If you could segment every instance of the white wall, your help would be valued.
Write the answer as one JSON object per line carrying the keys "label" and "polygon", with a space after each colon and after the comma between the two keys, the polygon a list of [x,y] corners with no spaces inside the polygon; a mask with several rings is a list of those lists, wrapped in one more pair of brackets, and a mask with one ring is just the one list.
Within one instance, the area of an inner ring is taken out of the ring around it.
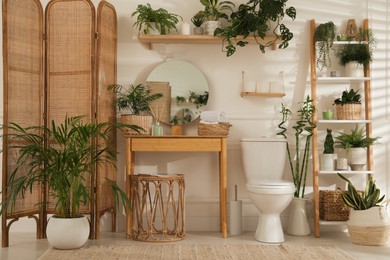
{"label": "white wall", "polygon": [[[144,1],[110,0],[116,9],[118,17],[118,83],[124,85],[143,82],[152,68],[157,64],[167,59],[176,59],[190,62],[203,71],[209,83],[210,97],[206,110],[224,110],[233,126],[228,139],[228,199],[233,199],[234,185],[238,185],[239,199],[244,200],[244,230],[254,230],[257,222],[256,210],[249,200],[245,188],[245,180],[241,163],[239,143],[240,137],[274,135],[279,118],[280,102],[284,102],[289,106],[294,106],[310,93],[310,86],[308,82],[309,60],[309,20],[315,18],[319,24],[332,20],[342,32],[348,18],[354,18],[359,22],[367,16],[378,40],[374,55],[375,59],[372,66],[372,89],[374,122],[373,127],[374,136],[382,136],[381,144],[374,147],[375,169],[377,182],[383,191],[390,191],[388,149],[389,128],[388,115],[389,109],[387,88],[389,67],[387,48],[389,44],[387,30],[389,7],[386,0],[372,0],[367,3],[363,0],[319,0],[315,1],[299,0],[290,0],[288,4],[297,8],[297,19],[293,22],[286,20],[295,36],[286,50],[269,51],[262,55],[255,44],[238,50],[233,57],[227,58],[221,51],[221,45],[160,45],[149,51],[137,41],[137,31],[133,29],[130,15],[138,4],[149,2],[154,7],[162,7],[174,13],[180,14],[187,22],[201,6],[198,0],[154,0]],[[218,230],[218,180],[217,155],[212,153],[199,154],[195,153],[144,153],[137,156],[135,172],[175,172],[185,174],[186,188],[187,230]],[[284,71],[287,95],[282,99],[267,99],[259,97],[240,97],[241,85],[241,71],[245,71],[247,77],[263,84],[275,79],[280,71]],[[123,186],[125,161],[124,139],[118,134],[119,169],[118,174]],[[22,220],[12,226],[11,231],[34,230],[34,225]],[[196,124],[191,124],[185,127],[185,134],[196,134]],[[124,214],[118,214],[119,230],[124,231]],[[103,230],[108,230],[110,225],[109,216],[104,216]],[[331,177],[327,184],[335,183],[336,177]],[[311,178],[309,177],[308,190],[311,190]],[[286,179],[291,177],[286,169]],[[246,1],[233,0],[238,4]],[[96,7],[99,1],[93,0]],[[48,3],[44,0],[43,7]]]}

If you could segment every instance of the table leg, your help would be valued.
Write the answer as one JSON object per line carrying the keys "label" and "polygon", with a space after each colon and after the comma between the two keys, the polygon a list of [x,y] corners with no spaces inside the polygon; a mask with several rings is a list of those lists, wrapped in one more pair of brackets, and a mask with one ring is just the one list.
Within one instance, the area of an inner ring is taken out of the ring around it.
{"label": "table leg", "polygon": [[[131,138],[126,138],[126,188],[126,192],[127,196],[131,203],[131,186],[130,177],[134,172],[134,153],[131,149]],[[126,210],[126,239],[130,239],[132,233],[133,221],[132,211],[129,207]]]}
{"label": "table leg", "polygon": [[223,237],[224,238],[228,237],[227,236],[227,165],[226,167],[227,161],[227,157],[226,138],[221,138],[221,150],[219,154],[219,168],[220,190],[220,226]]}

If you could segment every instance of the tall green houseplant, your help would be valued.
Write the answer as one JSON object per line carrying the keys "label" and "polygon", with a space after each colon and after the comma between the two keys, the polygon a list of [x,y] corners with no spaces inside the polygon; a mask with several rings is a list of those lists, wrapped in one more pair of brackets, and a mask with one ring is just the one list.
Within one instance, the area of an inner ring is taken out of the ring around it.
{"label": "tall green houseplant", "polygon": [[[315,108],[312,101],[308,95],[297,113],[298,120],[297,118],[296,124],[292,126],[294,134],[295,145],[295,166],[294,163],[294,155],[292,154],[289,142],[287,140],[286,146],[292,178],[296,189],[293,197],[304,198],[305,193],[306,181],[309,164],[310,150],[313,131],[316,127],[316,125],[313,121],[313,115],[315,112]],[[287,135],[288,130],[286,125],[287,121],[291,118],[292,114],[291,110],[287,108],[283,103],[281,112],[282,116],[282,119],[278,126],[280,130],[277,134],[288,140]],[[303,155],[301,157],[301,142],[304,142]]]}
{"label": "tall green houseplant", "polygon": [[[27,192],[31,192],[34,186],[42,183],[49,192],[49,197],[44,196],[40,206],[44,207],[50,203],[55,203],[56,216],[60,218],[76,218],[80,216],[80,207],[90,202],[92,188],[89,180],[95,177],[94,168],[100,165],[109,165],[115,169],[116,153],[112,147],[111,134],[114,127],[106,122],[97,124],[93,123],[84,123],[82,115],[75,117],[67,117],[60,125],[52,121],[50,126],[32,126],[24,128],[17,124],[11,123],[6,127],[8,132],[6,136],[10,144],[7,148],[18,152],[16,165],[7,182],[6,193],[6,198],[1,205],[1,214],[6,210],[12,211],[19,196],[24,197]],[[116,184],[114,180],[107,180],[113,191],[117,206],[120,197],[125,206],[130,205],[127,196]],[[97,137],[99,141],[93,141]]]}

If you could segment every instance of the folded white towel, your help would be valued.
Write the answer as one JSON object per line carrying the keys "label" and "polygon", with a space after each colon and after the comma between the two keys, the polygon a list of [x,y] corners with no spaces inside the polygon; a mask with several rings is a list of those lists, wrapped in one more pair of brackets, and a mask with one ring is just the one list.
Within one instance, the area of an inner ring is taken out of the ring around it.
{"label": "folded white towel", "polygon": [[225,118],[225,113],[221,111],[203,111],[200,116],[201,121],[210,122],[222,122],[226,121]]}

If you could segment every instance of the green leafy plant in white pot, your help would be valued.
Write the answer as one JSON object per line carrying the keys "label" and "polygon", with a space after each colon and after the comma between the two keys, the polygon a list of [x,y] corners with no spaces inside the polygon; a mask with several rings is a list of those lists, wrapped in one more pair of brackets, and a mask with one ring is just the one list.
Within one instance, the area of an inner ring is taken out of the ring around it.
{"label": "green leafy plant in white pot", "polygon": [[[95,167],[105,165],[115,171],[116,151],[113,150],[111,137],[114,127],[106,122],[97,124],[88,122],[84,123],[85,118],[81,116],[75,117],[66,117],[62,123],[56,124],[53,120],[49,126],[35,126],[23,127],[15,123],[4,126],[6,133],[3,138],[7,138],[8,144],[7,149],[17,153],[16,164],[7,181],[7,187],[1,192],[6,195],[1,204],[1,213],[5,215],[7,211],[12,212],[20,196],[24,198],[25,194],[32,191],[34,187],[42,185],[44,191],[48,192],[43,198],[39,206],[54,208],[55,214],[49,219],[46,229],[46,233],[49,243],[54,247],[61,249],[70,249],[82,247],[87,240],[90,232],[89,220],[81,213],[81,208],[91,202],[91,194],[93,190],[91,183],[96,177]],[[107,179],[107,184],[112,187],[114,198],[118,207],[120,198],[124,206],[129,206],[129,201],[125,193],[117,185],[115,181]]]}
{"label": "green leafy plant in white pot", "polygon": [[182,20],[181,16],[168,12],[166,9],[162,8],[157,9],[153,9],[149,3],[145,5],[138,5],[135,11],[131,14],[131,18],[136,16],[136,21],[133,25],[133,27],[137,27],[139,32],[143,32],[145,34],[169,34],[171,30],[177,31],[176,25],[179,21],[179,19]]}
{"label": "green leafy plant in white pot", "polygon": [[332,134],[332,129],[327,129],[327,132],[324,143],[324,149],[323,154],[320,155],[320,170],[325,171],[333,171],[335,168],[335,161],[337,158],[337,154],[334,153],[334,142]]}
{"label": "green leafy plant in white pot", "polygon": [[[307,174],[309,169],[309,161],[311,144],[313,132],[317,125],[313,122],[313,116],[315,112],[315,108],[311,99],[308,95],[305,100],[301,103],[301,107],[297,110],[297,121],[291,128],[293,131],[295,143],[295,153],[292,154],[288,140],[286,146],[289,162],[289,166],[294,184],[296,189],[290,208],[290,213],[287,234],[304,236],[310,234],[310,230],[306,213],[306,206],[305,191]],[[292,114],[291,110],[286,107],[282,103],[282,119],[278,126],[281,131],[276,134],[288,139],[287,135],[288,129],[286,125]],[[300,147],[303,142],[303,149]]]}
{"label": "green leafy plant in white pot", "polygon": [[234,3],[230,1],[208,0],[200,0],[200,3],[204,6],[204,10],[200,11],[196,14],[199,17],[204,17],[205,21],[204,22],[205,34],[210,35],[214,35],[214,33],[216,29],[221,27],[221,23],[220,20],[221,18],[228,19],[228,15],[225,13],[226,11],[233,12],[233,8],[235,5]]}
{"label": "green leafy plant in white pot", "polygon": [[372,138],[366,136],[364,127],[359,128],[356,124],[355,128],[350,131],[350,133],[340,132],[338,136],[336,136],[336,147],[342,148],[346,150],[348,164],[353,171],[357,171],[362,170],[367,163],[367,148],[372,145],[376,143],[379,137]]}
{"label": "green leafy plant in white pot", "polygon": [[353,243],[363,245],[378,246],[387,244],[390,233],[390,220],[387,211],[387,206],[390,201],[389,199],[385,200],[384,201],[385,195],[380,196],[380,190],[376,185],[374,179],[369,174],[364,191],[359,191],[348,178],[338,173],[338,176],[347,182],[347,190],[342,195],[343,202],[351,209],[347,226],[351,239]]}

